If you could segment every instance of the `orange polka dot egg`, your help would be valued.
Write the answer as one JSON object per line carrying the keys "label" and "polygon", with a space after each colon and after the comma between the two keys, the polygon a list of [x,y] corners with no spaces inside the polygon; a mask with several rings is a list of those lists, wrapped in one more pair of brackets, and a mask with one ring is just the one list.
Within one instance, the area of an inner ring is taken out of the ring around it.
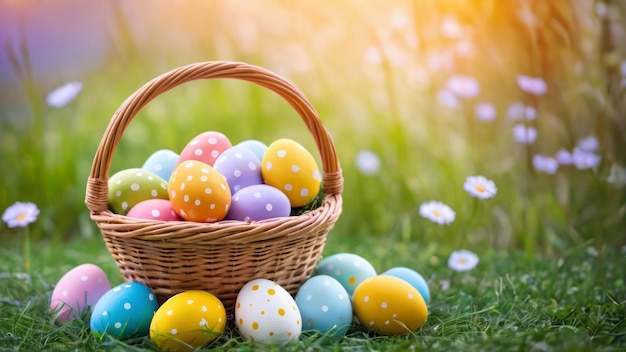
{"label": "orange polka dot egg", "polygon": [[155,313],[150,325],[150,338],[160,350],[175,351],[192,351],[204,346],[217,338],[224,332],[227,320],[226,311],[222,303],[217,297],[210,293],[198,290],[190,290],[175,295],[162,304]]}
{"label": "orange polka dot egg", "polygon": [[231,203],[231,192],[225,177],[211,166],[203,162],[194,160],[189,160],[180,164],[174,169],[169,182],[169,198],[173,208],[184,220],[199,222],[215,222],[225,218],[229,210]]}
{"label": "orange polka dot egg", "polygon": [[293,297],[282,287],[273,281],[265,279],[255,279],[245,284],[238,294],[235,306],[235,322],[240,335],[246,339],[262,344],[284,345],[299,338],[302,331],[302,322],[301,314]]}

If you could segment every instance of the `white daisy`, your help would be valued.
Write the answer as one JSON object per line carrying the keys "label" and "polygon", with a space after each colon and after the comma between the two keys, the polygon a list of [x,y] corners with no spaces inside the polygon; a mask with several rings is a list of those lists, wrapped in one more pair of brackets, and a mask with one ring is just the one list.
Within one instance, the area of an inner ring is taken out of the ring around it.
{"label": "white daisy", "polygon": [[434,222],[440,225],[445,225],[449,224],[453,222],[455,218],[455,212],[447,205],[441,202],[437,201],[430,201],[424,203],[420,205],[419,212],[421,216]]}
{"label": "white daisy", "polygon": [[448,266],[452,269],[459,272],[467,271],[471,270],[475,268],[479,262],[479,257],[474,253],[470,251],[466,250],[459,250],[451,253],[451,254],[448,260]]}
{"label": "white daisy", "polygon": [[367,150],[363,150],[357,154],[356,159],[356,167],[364,174],[371,175],[377,173],[380,168],[380,160],[377,154],[371,151]]}
{"label": "white daisy", "polygon": [[6,209],[2,216],[2,220],[11,228],[16,227],[25,227],[31,223],[35,222],[39,214],[39,210],[37,206],[33,203],[27,202],[17,202],[12,205]]}
{"label": "white daisy", "polygon": [[463,186],[464,190],[468,192],[472,196],[477,198],[484,199],[493,198],[497,192],[497,188],[494,182],[490,180],[483,176],[468,176]]}

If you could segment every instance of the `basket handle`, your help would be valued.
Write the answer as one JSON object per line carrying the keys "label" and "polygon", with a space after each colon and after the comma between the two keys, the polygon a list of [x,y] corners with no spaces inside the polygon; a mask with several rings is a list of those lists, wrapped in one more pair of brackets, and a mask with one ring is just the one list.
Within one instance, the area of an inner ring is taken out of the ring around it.
{"label": "basket handle", "polygon": [[248,81],[269,89],[278,94],[292,106],[304,121],[314,139],[322,160],[323,179],[322,190],[326,195],[340,195],[342,191],[343,181],[341,169],[332,140],[328,132],[321,122],[315,109],[298,89],[282,77],[266,69],[245,63],[224,61],[210,61],[191,64],[174,69],[159,76],[146,83],[123,102],[113,116],[101,140],[94,158],[89,178],[87,184],[85,203],[92,213],[108,211],[108,177],[114,151],[120,140],[125,129],[138,112],[157,96],[177,86],[190,81],[202,79],[231,78]]}

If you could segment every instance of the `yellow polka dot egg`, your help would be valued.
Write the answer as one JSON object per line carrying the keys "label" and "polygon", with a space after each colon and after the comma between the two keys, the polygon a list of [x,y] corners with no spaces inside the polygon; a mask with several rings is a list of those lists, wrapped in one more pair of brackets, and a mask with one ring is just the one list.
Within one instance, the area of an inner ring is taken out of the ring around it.
{"label": "yellow polka dot egg", "polygon": [[235,306],[235,322],[241,336],[248,340],[263,344],[269,344],[284,345],[299,338],[302,330],[301,314],[292,296],[282,287],[271,280],[263,279],[255,279],[245,284],[238,294]]}
{"label": "yellow polka dot egg", "polygon": [[296,208],[304,206],[313,200],[318,194],[321,181],[321,175],[315,159],[304,147],[294,140],[284,138],[275,141],[269,145],[262,158],[262,175],[264,183],[280,190],[287,195],[293,208]]}
{"label": "yellow polka dot egg", "polygon": [[199,222],[216,222],[222,220],[228,213],[231,203],[231,193],[226,178],[211,166],[203,162],[194,160],[189,160],[181,163],[174,170],[169,181],[169,197],[172,206],[176,213],[185,220]]}
{"label": "yellow polka dot egg", "polygon": [[417,289],[407,282],[397,277],[385,275],[379,275],[367,279],[360,283],[353,294],[353,306],[354,314],[361,325],[370,330],[385,335],[403,335],[412,333],[424,325],[428,315],[428,308],[422,296]]}
{"label": "yellow polka dot egg", "polygon": [[163,350],[172,351],[192,351],[204,346],[217,338],[224,332],[226,324],[226,311],[221,301],[210,293],[198,290],[193,290],[180,293],[172,297],[162,304],[155,313],[150,326],[150,338],[156,346]]}

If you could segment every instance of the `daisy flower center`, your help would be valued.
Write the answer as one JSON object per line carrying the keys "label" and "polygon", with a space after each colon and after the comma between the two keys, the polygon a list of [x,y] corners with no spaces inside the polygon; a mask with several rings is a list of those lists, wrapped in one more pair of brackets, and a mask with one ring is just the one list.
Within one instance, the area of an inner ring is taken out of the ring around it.
{"label": "daisy flower center", "polygon": [[465,265],[467,264],[467,260],[463,258],[461,259],[459,259],[459,264],[461,265]]}
{"label": "daisy flower center", "polygon": [[27,215],[26,213],[20,213],[17,217],[16,219],[20,221],[22,221],[26,219]]}
{"label": "daisy flower center", "polygon": [[440,211],[436,210],[434,212],[433,210],[433,215],[436,217],[440,217],[441,215]]}
{"label": "daisy flower center", "polygon": [[486,191],[484,190],[486,190],[484,185],[480,184],[479,184],[474,187],[474,188],[477,192],[482,193]]}

